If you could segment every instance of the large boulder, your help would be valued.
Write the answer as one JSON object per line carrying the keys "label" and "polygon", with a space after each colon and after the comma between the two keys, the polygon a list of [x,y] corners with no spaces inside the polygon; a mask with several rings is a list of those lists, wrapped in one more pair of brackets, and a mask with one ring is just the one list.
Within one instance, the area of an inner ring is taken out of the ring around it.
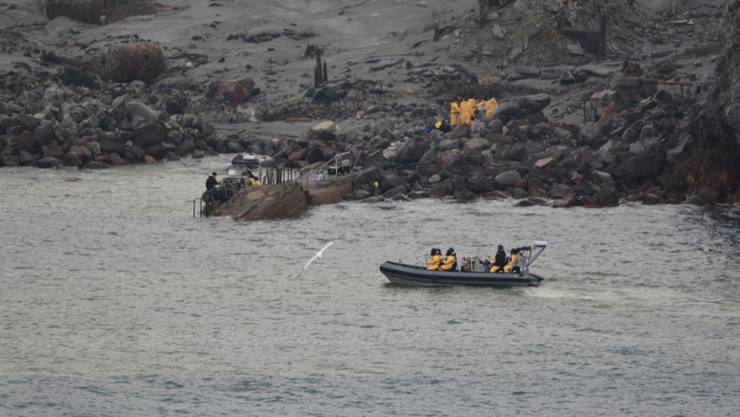
{"label": "large boulder", "polygon": [[158,144],[162,142],[165,138],[166,134],[164,127],[158,122],[154,122],[150,123],[146,123],[136,128],[133,133],[135,143],[142,146]]}
{"label": "large boulder", "polygon": [[521,175],[518,171],[514,170],[509,170],[511,171],[506,171],[498,175],[494,178],[495,183],[500,187],[505,188],[509,188],[514,187],[522,181]]}
{"label": "large boulder", "polygon": [[148,82],[153,81],[161,75],[167,68],[167,63],[162,49],[160,44],[156,42],[140,42],[138,43],[124,43],[114,44],[109,47],[105,56],[105,62],[103,74],[105,78],[118,82],[128,82],[138,80]]}
{"label": "large boulder", "polygon": [[299,217],[308,207],[306,196],[299,184],[278,184],[265,186],[258,188],[252,188],[241,190],[230,199],[217,207],[213,214],[215,216],[228,216],[241,221],[286,219]]}
{"label": "large boulder", "polygon": [[549,95],[545,94],[534,94],[536,95],[524,96],[512,100],[504,102],[498,107],[495,114],[499,118],[504,121],[516,119],[523,119],[530,115],[535,114],[540,112],[550,104],[552,99]]}
{"label": "large boulder", "polygon": [[105,0],[45,0],[45,6],[46,14],[49,19],[53,19],[60,16],[64,16],[82,22],[96,24],[101,23],[101,18],[105,12]]}
{"label": "large boulder", "polygon": [[401,146],[396,155],[396,160],[400,163],[411,163],[418,162],[430,148],[429,141],[421,137],[417,137],[408,140]]}
{"label": "large boulder", "polygon": [[62,162],[58,159],[53,157],[45,157],[36,161],[35,166],[38,168],[54,168],[58,167],[61,163]]}
{"label": "large boulder", "polygon": [[337,124],[334,121],[328,120],[317,123],[306,132],[305,137],[310,140],[312,139],[325,140],[335,140],[336,136],[339,131]]}
{"label": "large boulder", "polygon": [[317,140],[314,140],[309,143],[306,149],[306,153],[305,157],[307,162],[311,164],[322,161],[326,161],[332,158],[335,152],[328,146],[322,142]]}
{"label": "large boulder", "polygon": [[145,104],[138,101],[132,100],[125,104],[124,108],[129,122],[135,127],[142,123],[151,123],[157,121],[160,116],[160,112],[153,109]]}
{"label": "large boulder", "polygon": [[441,169],[440,165],[437,161],[437,154],[434,150],[430,150],[425,153],[417,164],[416,168],[418,173],[422,178],[426,178],[438,173]]}
{"label": "large boulder", "polygon": [[355,176],[354,180],[354,184],[356,187],[359,186],[371,184],[376,181],[380,181],[382,177],[382,172],[380,168],[376,166],[372,166],[365,169]]}

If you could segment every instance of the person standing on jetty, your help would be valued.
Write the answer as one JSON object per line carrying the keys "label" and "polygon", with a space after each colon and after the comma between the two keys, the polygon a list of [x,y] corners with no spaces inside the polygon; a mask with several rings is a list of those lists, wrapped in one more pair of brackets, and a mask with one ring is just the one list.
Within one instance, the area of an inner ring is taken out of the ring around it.
{"label": "person standing on jetty", "polygon": [[205,184],[206,188],[206,190],[210,192],[211,191],[215,188],[218,183],[217,177],[217,173],[215,172],[211,172],[213,173],[210,173],[207,179]]}

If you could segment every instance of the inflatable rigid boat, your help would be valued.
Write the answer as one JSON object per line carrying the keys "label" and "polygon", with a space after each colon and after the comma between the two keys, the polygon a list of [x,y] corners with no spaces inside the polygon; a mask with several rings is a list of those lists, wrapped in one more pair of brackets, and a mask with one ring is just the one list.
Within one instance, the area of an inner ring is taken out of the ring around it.
{"label": "inflatable rigid boat", "polygon": [[547,242],[536,242],[533,246],[524,249],[517,263],[520,272],[514,273],[471,272],[453,271],[430,271],[423,267],[394,262],[385,262],[380,266],[380,270],[390,282],[401,285],[431,287],[460,285],[467,286],[504,287],[527,286],[536,286],[545,279],[538,275],[529,272],[529,267],[547,246]]}

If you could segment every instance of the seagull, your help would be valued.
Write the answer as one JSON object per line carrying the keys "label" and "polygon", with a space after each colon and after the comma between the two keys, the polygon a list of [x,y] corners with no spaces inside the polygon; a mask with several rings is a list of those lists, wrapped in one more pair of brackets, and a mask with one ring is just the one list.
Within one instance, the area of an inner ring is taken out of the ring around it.
{"label": "seagull", "polygon": [[324,251],[333,245],[334,241],[331,241],[328,243],[320,250],[307,262],[303,268],[303,272],[304,271],[317,259],[321,259]]}

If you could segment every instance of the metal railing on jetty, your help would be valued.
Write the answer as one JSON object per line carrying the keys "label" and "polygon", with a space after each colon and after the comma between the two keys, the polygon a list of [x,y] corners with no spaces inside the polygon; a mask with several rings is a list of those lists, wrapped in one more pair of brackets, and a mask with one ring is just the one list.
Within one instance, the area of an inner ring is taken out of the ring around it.
{"label": "metal railing on jetty", "polygon": [[301,174],[300,170],[292,168],[261,168],[258,177],[260,182],[265,185],[279,184],[300,182]]}

